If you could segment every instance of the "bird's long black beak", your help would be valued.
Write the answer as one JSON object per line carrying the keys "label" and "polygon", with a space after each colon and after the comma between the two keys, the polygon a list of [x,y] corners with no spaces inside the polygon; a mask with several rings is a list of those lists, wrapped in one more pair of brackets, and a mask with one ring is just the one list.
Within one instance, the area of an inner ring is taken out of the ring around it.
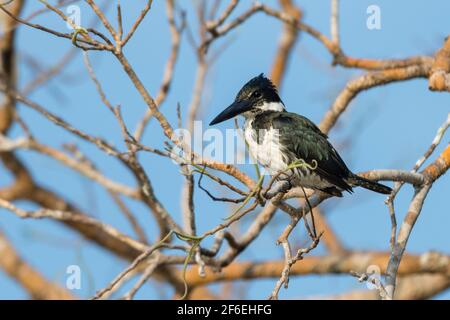
{"label": "bird's long black beak", "polygon": [[232,118],[242,113],[250,110],[251,108],[251,103],[248,101],[243,100],[241,101],[236,101],[224,110],[211,121],[209,125],[214,125],[224,121]]}

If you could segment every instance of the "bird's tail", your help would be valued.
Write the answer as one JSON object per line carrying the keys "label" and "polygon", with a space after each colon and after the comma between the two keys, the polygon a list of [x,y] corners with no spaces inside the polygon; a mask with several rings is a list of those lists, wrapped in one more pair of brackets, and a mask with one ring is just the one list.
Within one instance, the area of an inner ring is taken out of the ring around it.
{"label": "bird's tail", "polygon": [[364,188],[378,193],[385,194],[390,194],[393,190],[389,187],[384,185],[377,182],[371,181],[357,175],[353,174],[352,174],[350,178],[348,179],[348,183],[353,186],[360,186]]}

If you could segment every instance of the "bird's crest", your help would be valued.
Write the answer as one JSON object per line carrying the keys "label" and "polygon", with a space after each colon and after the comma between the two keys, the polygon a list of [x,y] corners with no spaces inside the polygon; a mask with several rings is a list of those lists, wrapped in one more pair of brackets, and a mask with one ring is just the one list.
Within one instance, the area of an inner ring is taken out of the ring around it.
{"label": "bird's crest", "polygon": [[247,97],[253,92],[256,90],[271,92],[275,95],[278,96],[278,92],[277,88],[270,79],[265,76],[262,72],[261,74],[253,78],[246,83],[238,93],[236,97],[237,101],[243,99]]}

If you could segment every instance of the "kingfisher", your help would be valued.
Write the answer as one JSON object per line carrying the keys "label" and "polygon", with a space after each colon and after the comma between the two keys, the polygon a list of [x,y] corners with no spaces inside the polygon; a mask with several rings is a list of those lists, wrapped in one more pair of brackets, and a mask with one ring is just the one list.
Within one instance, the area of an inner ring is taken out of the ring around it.
{"label": "kingfisher", "polygon": [[224,110],[211,121],[210,125],[214,125],[242,114],[245,119],[243,133],[250,154],[276,181],[266,193],[265,197],[269,199],[281,192],[285,192],[294,187],[303,187],[321,191],[334,196],[342,197],[342,191],[353,192],[353,187],[359,186],[372,191],[383,194],[390,194],[392,189],[382,184],[368,180],[351,172],[336,150],[329,141],[327,135],[320,130],[315,124],[306,117],[287,111],[284,104],[279,95],[276,86],[263,73],[249,81],[241,88],[232,104]]}

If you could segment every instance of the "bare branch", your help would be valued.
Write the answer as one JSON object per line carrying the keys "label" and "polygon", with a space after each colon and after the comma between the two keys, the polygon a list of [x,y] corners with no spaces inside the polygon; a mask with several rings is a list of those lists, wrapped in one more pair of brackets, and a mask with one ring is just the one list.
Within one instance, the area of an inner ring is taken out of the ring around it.
{"label": "bare branch", "polygon": [[47,299],[51,300],[56,299],[65,299],[70,300],[77,299],[72,294],[50,281],[44,278],[45,277],[33,268],[18,255],[16,251],[9,242],[4,234],[0,231],[0,267],[9,275],[13,278],[30,294],[33,299]]}

